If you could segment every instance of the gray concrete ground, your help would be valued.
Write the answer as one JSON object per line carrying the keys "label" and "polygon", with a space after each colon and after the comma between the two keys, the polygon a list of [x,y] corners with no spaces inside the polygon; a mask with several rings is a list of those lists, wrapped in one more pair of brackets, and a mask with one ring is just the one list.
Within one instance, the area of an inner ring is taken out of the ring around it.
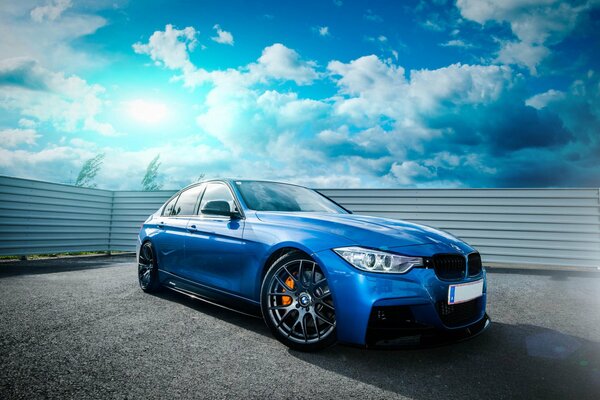
{"label": "gray concrete ground", "polygon": [[274,339],[262,321],[168,292],[156,296],[144,294],[137,284],[133,257],[99,257],[87,259],[32,261],[0,264],[0,399],[67,398],[326,398],[403,398],[426,399],[455,398],[468,399],[491,398],[600,398],[600,273],[494,270],[489,273],[489,313],[494,321],[491,329],[479,337],[457,344],[428,349],[394,350],[367,350],[339,345],[317,354],[305,354],[289,350]]}

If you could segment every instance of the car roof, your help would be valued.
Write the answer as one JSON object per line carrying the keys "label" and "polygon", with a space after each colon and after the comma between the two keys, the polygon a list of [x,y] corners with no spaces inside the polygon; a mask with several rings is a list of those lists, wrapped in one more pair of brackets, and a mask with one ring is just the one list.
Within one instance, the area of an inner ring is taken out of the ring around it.
{"label": "car roof", "polygon": [[182,190],[201,184],[205,183],[214,182],[223,182],[228,183],[232,186],[235,186],[236,182],[258,182],[273,183],[289,185],[293,186],[304,187],[304,186],[296,184],[291,183],[272,180],[258,179],[245,179],[223,178],[212,178],[190,184],[181,189]]}

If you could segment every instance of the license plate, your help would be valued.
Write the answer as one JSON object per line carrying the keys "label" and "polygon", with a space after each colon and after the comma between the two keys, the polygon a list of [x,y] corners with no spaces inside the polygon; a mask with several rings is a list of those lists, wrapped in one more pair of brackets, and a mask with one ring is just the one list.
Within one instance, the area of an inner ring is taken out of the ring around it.
{"label": "license plate", "polygon": [[478,281],[461,284],[450,285],[448,291],[448,304],[456,304],[465,302],[482,296],[483,290],[483,279]]}

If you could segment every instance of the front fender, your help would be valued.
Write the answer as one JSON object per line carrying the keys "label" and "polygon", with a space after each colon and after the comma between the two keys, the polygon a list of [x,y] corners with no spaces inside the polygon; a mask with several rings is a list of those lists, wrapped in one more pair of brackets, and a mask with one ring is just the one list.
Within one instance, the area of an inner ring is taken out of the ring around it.
{"label": "front fender", "polygon": [[355,243],[349,239],[335,234],[312,229],[293,227],[288,227],[264,222],[254,218],[248,218],[244,230],[244,240],[248,248],[247,254],[252,260],[251,262],[256,265],[255,276],[257,284],[254,290],[256,300],[260,298],[260,287],[262,283],[263,272],[269,267],[267,263],[270,257],[278,251],[284,248],[294,248],[302,251],[309,255],[311,255],[320,251],[333,248],[353,245]]}

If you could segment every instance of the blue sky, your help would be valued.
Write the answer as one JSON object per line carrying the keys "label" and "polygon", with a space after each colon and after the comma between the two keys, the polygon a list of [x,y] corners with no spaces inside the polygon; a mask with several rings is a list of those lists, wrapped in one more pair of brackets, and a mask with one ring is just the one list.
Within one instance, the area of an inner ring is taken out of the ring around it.
{"label": "blue sky", "polygon": [[176,188],[194,181],[199,175],[282,180],[319,187],[600,187],[600,0],[562,1],[549,0],[365,1],[333,0],[309,1],[132,1],[20,0],[0,4],[0,174],[68,183],[74,181],[84,161],[102,152],[106,159],[96,179],[99,188],[139,189],[147,164],[160,153],[160,178],[164,188]]}

